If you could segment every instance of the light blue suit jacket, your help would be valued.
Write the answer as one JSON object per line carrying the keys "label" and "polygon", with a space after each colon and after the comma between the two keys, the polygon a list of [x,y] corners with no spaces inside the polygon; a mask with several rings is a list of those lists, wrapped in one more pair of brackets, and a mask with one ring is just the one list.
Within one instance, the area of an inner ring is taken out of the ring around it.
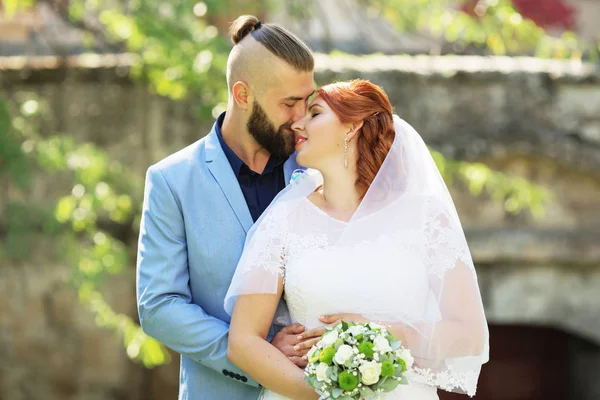
{"label": "light blue suit jacket", "polygon": [[[224,310],[224,299],[242,251],[247,232],[254,223],[236,177],[221,147],[214,126],[209,135],[152,166],[147,171],[138,249],[137,272],[137,300],[140,323],[144,332],[181,354],[179,400],[257,399],[261,387],[226,358],[230,318]],[[285,182],[289,183],[293,170],[300,169],[293,154],[284,165]],[[271,337],[279,327],[272,326]]]}

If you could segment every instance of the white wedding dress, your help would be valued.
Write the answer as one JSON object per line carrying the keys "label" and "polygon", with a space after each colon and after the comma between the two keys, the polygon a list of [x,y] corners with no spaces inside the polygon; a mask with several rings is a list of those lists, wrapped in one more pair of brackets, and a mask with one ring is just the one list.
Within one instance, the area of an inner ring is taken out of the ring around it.
{"label": "white wedding dress", "polygon": [[[396,136],[391,149],[372,184],[349,222],[336,220],[313,204],[308,198],[324,181],[319,171],[308,170],[281,192],[249,232],[243,253],[224,302],[225,309],[231,316],[237,295],[262,293],[277,293],[279,281],[283,277],[284,293],[292,320],[310,329],[320,325],[318,316],[339,313],[360,314],[372,321],[400,323],[404,330],[404,343],[415,359],[415,365],[407,374],[409,384],[397,387],[393,392],[380,394],[383,400],[433,400],[438,398],[437,388],[474,396],[481,365],[489,359],[488,331],[474,266],[459,218],[450,195],[426,146],[416,131],[404,121],[394,115]],[[261,395],[263,400],[281,400],[281,396],[265,389]]]}
{"label": "white wedding dress", "polygon": [[[283,263],[281,267],[284,278],[284,294],[292,320],[310,328],[321,325],[318,315],[341,312],[351,313],[365,307],[360,305],[367,299],[373,304],[384,304],[389,291],[401,293],[413,310],[425,308],[427,303],[427,276],[416,274],[411,270],[412,260],[421,256],[419,252],[422,247],[419,235],[408,234],[401,238],[389,238],[375,245],[370,243],[352,248],[342,249],[332,247],[329,243],[334,243],[346,224],[332,218],[314,205],[310,200],[304,199],[292,210],[277,210],[263,223],[271,225],[267,231],[273,233],[270,250],[264,253],[266,258],[281,251]],[[401,385],[391,393],[382,394],[380,399],[425,400],[438,399],[437,388],[410,379],[410,385]],[[260,396],[261,400],[281,400],[285,397],[265,389]],[[362,266],[360,275],[345,276],[349,264]],[[390,268],[385,262],[397,259],[403,259],[405,268]],[[397,313],[398,304],[389,304],[394,310],[381,309],[373,310],[373,314]],[[290,218],[294,218],[294,232],[288,232]],[[361,292],[356,292],[356,281],[361,282]],[[287,211],[292,211],[294,215],[285,215]]]}

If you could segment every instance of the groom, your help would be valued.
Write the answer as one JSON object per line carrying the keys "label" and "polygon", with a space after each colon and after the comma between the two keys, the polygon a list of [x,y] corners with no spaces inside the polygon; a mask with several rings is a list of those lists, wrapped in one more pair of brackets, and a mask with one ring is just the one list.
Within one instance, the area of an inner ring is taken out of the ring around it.
{"label": "groom", "polygon": [[[229,98],[226,112],[219,116],[208,136],[150,167],[147,173],[137,261],[137,299],[140,322],[145,333],[181,354],[179,399],[199,400],[226,399],[257,399],[261,387],[226,358],[230,318],[223,309],[223,301],[242,251],[246,234],[275,196],[290,180],[292,172],[299,167],[295,161],[293,123],[305,115],[308,99],[314,92],[313,72],[314,60],[307,46],[287,30],[273,24],[263,24],[253,16],[242,16],[232,23],[230,33],[234,46],[228,58],[227,79]],[[298,365],[302,366],[304,352],[292,349],[298,343],[297,336],[305,328],[297,324],[285,327],[273,324],[268,340]]]}

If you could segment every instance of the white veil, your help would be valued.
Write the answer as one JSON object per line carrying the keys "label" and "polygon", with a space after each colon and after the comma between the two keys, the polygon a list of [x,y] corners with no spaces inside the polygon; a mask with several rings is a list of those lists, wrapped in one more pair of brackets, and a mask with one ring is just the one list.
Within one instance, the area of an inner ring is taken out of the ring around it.
{"label": "white veil", "polygon": [[[346,263],[343,278],[367,273],[388,276],[391,269],[402,268],[409,271],[410,278],[424,282],[419,289],[423,296],[419,301],[409,298],[400,290],[394,290],[393,282],[386,282],[378,298],[360,298],[361,279],[355,279],[354,301],[348,300],[353,308],[339,311],[360,314],[377,321],[401,322],[405,327],[405,346],[410,349],[415,359],[414,380],[450,391],[474,395],[481,365],[488,361],[488,330],[473,263],[459,218],[447,188],[425,144],[417,132],[406,122],[394,114],[395,139],[387,157],[357,210],[331,247],[344,250],[339,254],[372,252],[374,261],[371,265],[353,267],[352,263]],[[225,299],[225,309],[231,315],[237,295],[243,294],[277,293],[278,281],[285,270],[285,239],[294,229],[294,207],[318,187],[323,181],[319,171],[308,170],[281,192],[249,232],[243,254]],[[409,243],[414,257],[394,258],[394,250]],[[344,287],[354,282],[343,282]]]}

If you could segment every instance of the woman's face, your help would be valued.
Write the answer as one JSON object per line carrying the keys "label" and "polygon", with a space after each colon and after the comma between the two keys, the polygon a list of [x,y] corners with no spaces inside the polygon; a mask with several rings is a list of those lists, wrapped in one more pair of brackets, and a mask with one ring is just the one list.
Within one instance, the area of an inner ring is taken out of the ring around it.
{"label": "woman's face", "polygon": [[344,139],[346,135],[353,127],[349,124],[342,124],[337,116],[323,99],[318,96],[310,103],[308,110],[308,114],[290,126],[295,131],[295,149],[297,153],[297,162],[303,166],[320,170],[329,168],[337,163],[343,167],[344,159]]}

